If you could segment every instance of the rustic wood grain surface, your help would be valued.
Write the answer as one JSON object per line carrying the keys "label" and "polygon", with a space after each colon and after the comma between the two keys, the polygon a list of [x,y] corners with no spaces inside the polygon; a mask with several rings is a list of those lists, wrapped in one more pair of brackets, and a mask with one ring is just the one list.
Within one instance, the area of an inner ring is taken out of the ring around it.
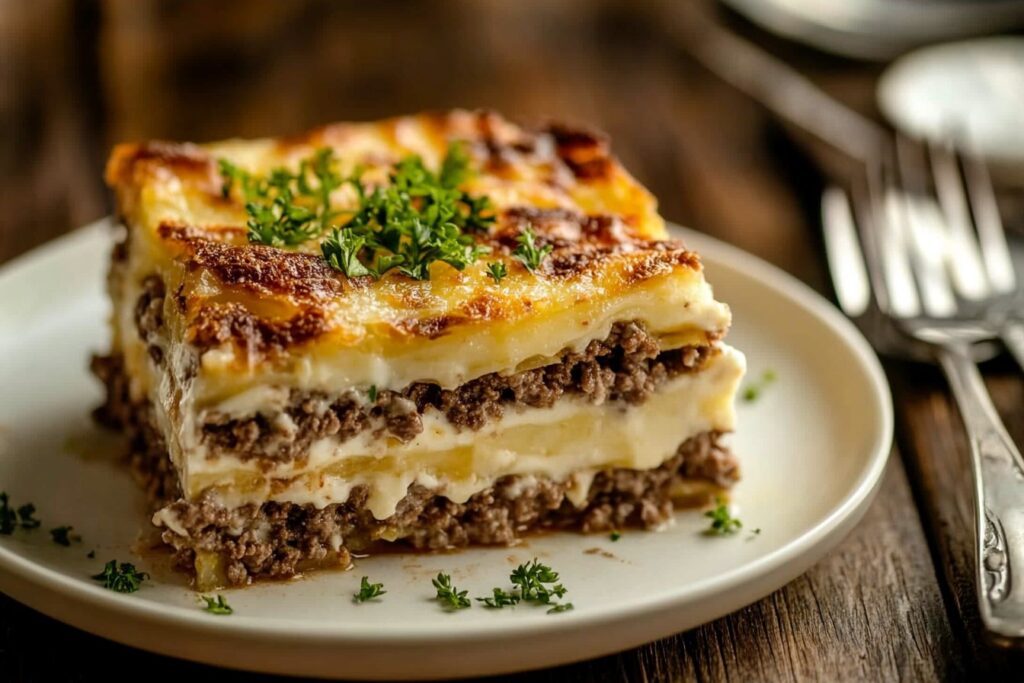
{"label": "rustic wood grain surface", "polygon": [[[323,121],[368,118],[449,106],[490,107],[527,122],[554,117],[593,124],[611,133],[617,154],[659,198],[666,218],[702,229],[779,265],[828,294],[815,214],[822,182],[819,150],[807,148],[754,105],[695,65],[647,13],[628,0],[503,2],[499,0],[408,1],[374,5],[353,1],[170,2],[37,0],[0,5],[0,233],[0,263],[110,211],[110,200],[100,181],[105,154],[115,141],[156,137],[197,140],[294,132]],[[1024,657],[988,644],[979,633],[973,599],[970,485],[965,438],[941,376],[931,368],[888,364],[899,419],[897,445],[877,501],[851,536],[806,575],[754,605],[703,627],[618,655],[506,679],[530,681],[793,680],[928,680],[1024,678]],[[151,672],[178,679],[244,680],[252,676],[159,657],[81,633],[0,596],[0,679],[16,681],[119,680]],[[717,18],[782,56],[832,93],[870,116],[876,67],[835,59],[781,43],[726,15]],[[1018,443],[1024,443],[1024,383],[1007,362],[987,367],[994,396]]]}

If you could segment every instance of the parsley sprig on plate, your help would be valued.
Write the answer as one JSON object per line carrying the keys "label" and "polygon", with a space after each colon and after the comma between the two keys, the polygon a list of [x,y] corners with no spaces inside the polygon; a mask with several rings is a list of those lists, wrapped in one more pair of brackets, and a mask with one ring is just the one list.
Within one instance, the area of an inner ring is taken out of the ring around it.
{"label": "parsley sprig on plate", "polygon": [[62,546],[69,547],[72,542],[81,541],[81,537],[76,534],[70,534],[73,530],[73,526],[59,526],[50,530],[50,532],[53,542]]}
{"label": "parsley sprig on plate", "polygon": [[486,597],[479,597],[475,599],[483,603],[486,607],[493,608],[502,608],[508,606],[514,606],[520,602],[520,597],[517,591],[507,591],[496,586],[492,590],[492,596]]}
{"label": "parsley sprig on plate", "polygon": [[709,535],[730,535],[742,528],[742,523],[740,519],[732,516],[727,501],[721,497],[716,497],[716,507],[705,512],[705,516],[711,519],[711,526],[704,532]]}
{"label": "parsley sprig on plate", "polygon": [[501,608],[515,605],[521,602],[549,606],[548,613],[558,613],[573,609],[572,602],[559,602],[568,591],[559,581],[559,574],[550,567],[535,559],[528,563],[522,564],[512,571],[509,578],[514,587],[510,592],[497,587],[492,590],[492,596],[475,598],[489,608]]}
{"label": "parsley sprig on plate", "polygon": [[17,528],[30,529],[37,529],[42,522],[35,517],[36,509],[33,503],[27,503],[15,508],[6,492],[0,492],[0,534],[11,535]]}
{"label": "parsley sprig on plate", "polygon": [[233,608],[227,602],[223,595],[218,594],[214,596],[200,596],[201,601],[205,603],[203,610],[216,615],[229,615],[233,614]]}
{"label": "parsley sprig on plate", "polygon": [[450,575],[445,574],[441,571],[436,578],[432,579],[432,583],[436,590],[436,599],[446,610],[453,611],[471,607],[471,602],[467,596],[468,590],[459,591],[453,584]]}
{"label": "parsley sprig on plate", "polygon": [[[319,247],[328,265],[350,277],[370,276],[377,278],[392,270],[417,280],[429,280],[431,264],[442,262],[461,270],[491,250],[476,243],[473,234],[487,229],[495,221],[488,197],[471,195],[458,188],[472,175],[467,153],[460,143],[451,143],[437,173],[427,168],[419,156],[408,156],[393,166],[387,185],[371,187],[364,183],[358,168],[350,177],[339,174],[333,152],[325,147],[300,164],[296,172],[275,168],[267,177],[256,177],[225,160],[220,160],[224,196],[229,197],[237,186],[246,204],[250,242],[279,247],[294,247],[327,234]],[[359,204],[350,211],[332,210],[330,194],[347,183],[354,189]]]}
{"label": "parsley sprig on plate", "polygon": [[132,563],[118,563],[115,559],[106,563],[102,572],[91,577],[95,580],[102,582],[104,588],[122,593],[129,593],[136,592],[144,581],[150,578],[148,573],[138,571]]}
{"label": "parsley sprig on plate", "polygon": [[388,592],[383,589],[383,583],[370,583],[368,576],[363,576],[361,580],[360,590],[353,595],[354,602],[360,603],[375,599]]}

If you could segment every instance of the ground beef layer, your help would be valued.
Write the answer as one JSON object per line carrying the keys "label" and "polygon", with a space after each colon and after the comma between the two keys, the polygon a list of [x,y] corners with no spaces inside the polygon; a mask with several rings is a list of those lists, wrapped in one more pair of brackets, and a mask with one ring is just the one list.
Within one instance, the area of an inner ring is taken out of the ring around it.
{"label": "ground beef layer", "polygon": [[[723,488],[732,484],[739,474],[733,455],[719,443],[720,433],[707,432],[685,441],[672,459],[653,470],[612,469],[596,475],[584,505],[578,508],[565,497],[569,484],[531,476],[508,475],[464,503],[456,503],[419,485],[412,485],[393,516],[379,521],[365,508],[367,492],[357,488],[346,502],[318,509],[313,506],[271,502],[228,509],[211,499],[175,502],[169,507],[186,536],[167,529],[161,538],[175,550],[176,565],[187,571],[194,571],[197,554],[215,554],[221,558],[225,580],[232,585],[243,585],[257,578],[285,578],[301,572],[304,567],[347,566],[352,553],[371,552],[382,539],[393,540],[414,549],[436,550],[475,545],[506,545],[539,530],[569,529],[591,532],[634,527],[653,528],[670,519],[683,482],[704,481]],[[689,504],[708,503],[707,494]]]}
{"label": "ground beef layer", "polygon": [[[720,444],[719,432],[706,432],[681,443],[676,455],[656,469],[647,470],[614,469],[596,474],[583,506],[575,506],[565,496],[571,484],[538,477],[508,476],[463,503],[455,503],[419,485],[412,485],[393,516],[378,521],[366,508],[367,491],[355,489],[347,502],[318,509],[313,506],[271,502],[228,510],[210,498],[187,502],[180,499],[176,477],[161,436],[153,424],[151,407],[130,402],[122,365],[117,357],[98,357],[93,360],[93,372],[107,385],[107,402],[95,413],[101,422],[124,430],[131,441],[131,470],[156,509],[168,503],[185,535],[166,529],[161,538],[174,549],[176,564],[192,573],[200,556],[217,556],[225,583],[243,585],[257,578],[286,578],[311,567],[348,564],[352,553],[366,552],[386,538],[416,549],[436,550],[471,545],[509,544],[526,535],[548,529],[573,529],[589,532],[632,527],[651,528],[668,521],[684,484],[703,481],[710,485],[706,491],[730,486],[738,477],[738,467],[732,454]],[[705,498],[687,502],[703,505]]]}
{"label": "ground beef layer", "polygon": [[[239,417],[213,412],[205,417],[201,436],[212,454],[230,454],[245,460],[256,458],[270,467],[278,463],[304,459],[312,442],[329,436],[345,441],[370,428],[408,442],[423,431],[423,415],[429,411],[439,412],[455,427],[476,430],[492,420],[500,419],[505,410],[521,407],[548,408],[567,394],[598,404],[613,400],[635,405],[642,403],[664,382],[682,374],[699,370],[718,348],[707,343],[663,351],[642,321],[616,322],[605,339],[591,341],[582,351],[563,350],[556,363],[511,374],[490,373],[450,390],[433,383],[416,382],[398,391],[383,389],[370,395],[357,395],[353,390],[332,396],[322,392],[291,390],[287,406],[281,413]],[[164,353],[159,341],[162,336],[164,285],[158,277],[147,278],[135,309],[135,324],[155,363],[161,364]]]}
{"label": "ground beef layer", "polygon": [[368,429],[377,429],[406,442],[424,431],[422,416],[428,411],[438,411],[455,427],[476,430],[492,420],[500,419],[505,410],[520,407],[549,408],[565,395],[581,397],[596,404],[617,400],[632,405],[643,403],[663,382],[685,373],[696,371],[718,350],[713,346],[689,346],[661,352],[657,341],[640,321],[615,323],[607,339],[591,341],[582,352],[564,351],[556,363],[512,374],[491,373],[449,390],[430,383],[414,383],[400,391],[380,390],[369,401],[351,392],[334,397],[318,392],[292,391],[285,416],[260,414],[244,418],[233,418],[215,413],[208,416],[203,426],[203,440],[213,452],[230,453],[245,459],[256,457],[269,464],[303,458],[314,440],[332,436],[344,441]]}

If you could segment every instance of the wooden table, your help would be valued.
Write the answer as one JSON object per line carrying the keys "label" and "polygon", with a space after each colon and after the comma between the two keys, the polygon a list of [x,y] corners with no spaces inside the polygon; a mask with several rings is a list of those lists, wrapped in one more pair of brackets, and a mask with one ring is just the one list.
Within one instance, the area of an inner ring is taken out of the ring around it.
{"label": "wooden table", "polygon": [[[294,132],[316,123],[454,106],[492,107],[524,122],[550,117],[589,122],[610,132],[624,164],[659,196],[665,217],[706,231],[780,265],[828,295],[815,210],[824,178],[809,154],[763,111],[692,63],[637,2],[471,0],[411,1],[370,8],[359,2],[165,2],[38,0],[0,5],[1,123],[6,135],[0,158],[0,263],[111,210],[100,178],[105,155],[114,141],[154,137],[197,140]],[[754,605],[703,627],[622,654],[514,678],[522,680],[581,681],[654,680],[934,680],[980,675],[1003,679],[1024,677],[1024,658],[986,644],[979,633],[973,595],[970,485],[965,438],[942,378],[933,368],[890,363],[886,365],[897,406],[897,443],[877,501],[851,536],[807,574]],[[111,680],[156,671],[182,679],[215,675],[221,682],[249,677],[128,649],[67,627],[0,596],[0,676],[9,680]],[[831,58],[781,43],[728,16],[720,18],[798,67],[830,92],[872,116],[872,89],[878,68]],[[1006,360],[985,368],[993,393],[1017,443],[1024,443],[1024,383]]]}

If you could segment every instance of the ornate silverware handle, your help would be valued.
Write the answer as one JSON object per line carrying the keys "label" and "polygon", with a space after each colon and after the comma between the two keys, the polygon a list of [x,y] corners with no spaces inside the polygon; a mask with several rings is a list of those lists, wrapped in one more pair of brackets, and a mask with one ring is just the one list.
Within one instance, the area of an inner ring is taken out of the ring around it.
{"label": "ornate silverware handle", "polygon": [[970,443],[975,490],[976,554],[980,613],[985,627],[997,635],[1012,638],[1024,636],[1024,461],[1008,434],[991,401],[981,375],[965,344],[945,345],[939,356],[964,422]]}

